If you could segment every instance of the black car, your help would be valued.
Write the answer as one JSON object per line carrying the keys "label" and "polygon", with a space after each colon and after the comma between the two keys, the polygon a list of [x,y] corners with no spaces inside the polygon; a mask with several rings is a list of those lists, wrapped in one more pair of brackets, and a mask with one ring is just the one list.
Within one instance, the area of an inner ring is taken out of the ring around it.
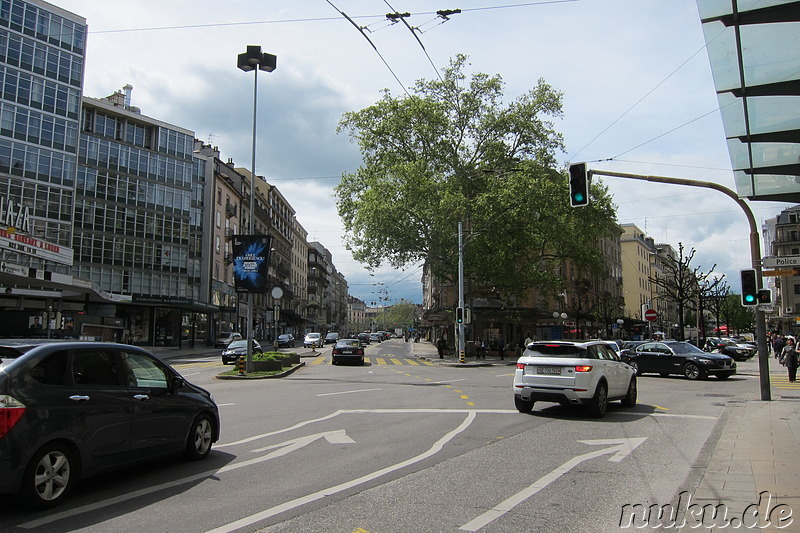
{"label": "black car", "polygon": [[210,452],[212,443],[218,441],[220,428],[218,409],[209,392],[188,382],[169,366],[143,348],[114,343],[72,342],[43,342],[0,347],[0,494],[17,494],[34,508],[47,508],[60,503],[80,478],[161,456],[182,453],[190,460],[204,459]]}
{"label": "black car", "polygon": [[370,344],[370,334],[365,332],[364,332],[357,334],[357,337],[362,346],[365,346]]}
{"label": "black car", "polygon": [[282,347],[285,348],[294,348],[296,345],[296,341],[292,334],[280,334],[277,339],[277,345],[280,349]]}
{"label": "black car", "polygon": [[[240,356],[247,356],[248,340],[235,340],[230,343],[227,348],[223,350],[221,355],[222,363],[226,365],[231,361],[235,362]],[[255,340],[253,340],[253,354],[262,354],[263,350],[260,344]]]}
{"label": "black car", "polygon": [[332,352],[332,364],[335,365],[345,361],[354,362],[364,365],[364,348],[358,339],[339,339],[334,345]]}
{"label": "black car", "polygon": [[716,342],[712,350],[721,354],[728,355],[737,361],[746,361],[753,357],[757,352],[757,348],[751,345],[744,343],[740,343],[733,339],[727,338],[719,338]]}
{"label": "black car", "polygon": [[647,373],[657,373],[664,377],[673,374],[680,374],[689,379],[701,379],[713,375],[721,379],[725,379],[736,373],[736,362],[729,356],[717,353],[704,352],[695,346],[687,342],[673,341],[644,342],[632,351],[626,351],[621,354],[623,360],[635,368],[638,376]]}

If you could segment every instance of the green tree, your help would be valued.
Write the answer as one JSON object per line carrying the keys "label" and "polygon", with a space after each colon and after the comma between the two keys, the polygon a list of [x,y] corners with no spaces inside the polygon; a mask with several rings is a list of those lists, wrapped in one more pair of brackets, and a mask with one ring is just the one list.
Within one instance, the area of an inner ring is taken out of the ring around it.
{"label": "green tree", "polygon": [[582,271],[599,271],[604,263],[596,244],[598,236],[608,234],[614,224],[614,209],[606,188],[595,182],[591,206],[573,210],[568,204],[568,183],[565,171],[556,171],[556,151],[563,149],[561,135],[555,131],[552,120],[561,116],[562,95],[540,79],[535,87],[506,106],[502,103],[504,85],[499,75],[475,74],[466,79],[466,56],[458,55],[444,70],[442,79],[417,81],[412,95],[393,96],[387,89],[377,103],[359,111],[344,114],[338,131],[347,131],[360,148],[363,165],[352,174],[345,174],[336,189],[338,210],[347,233],[346,244],[356,259],[373,268],[385,262],[397,268],[420,261],[437,279],[455,281],[457,274],[457,222],[465,223],[465,271],[481,284],[508,293],[519,293],[532,286],[552,286],[558,270],[550,265],[569,259]]}
{"label": "green tree", "polygon": [[754,308],[741,305],[741,294],[728,294],[723,301],[720,307],[720,312],[725,322],[730,328],[729,334],[746,332],[753,332],[755,328],[755,315]]}

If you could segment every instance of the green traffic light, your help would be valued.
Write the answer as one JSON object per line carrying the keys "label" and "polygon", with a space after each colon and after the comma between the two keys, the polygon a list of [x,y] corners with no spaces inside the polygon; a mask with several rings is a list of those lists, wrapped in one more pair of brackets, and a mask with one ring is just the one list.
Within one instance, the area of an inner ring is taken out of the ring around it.
{"label": "green traffic light", "polygon": [[573,197],[575,202],[583,202],[584,200],[584,198],[582,194],[581,193],[577,193],[573,195]]}
{"label": "green traffic light", "polygon": [[755,300],[755,296],[751,294],[749,294],[745,296],[745,300],[748,302],[754,302]]}

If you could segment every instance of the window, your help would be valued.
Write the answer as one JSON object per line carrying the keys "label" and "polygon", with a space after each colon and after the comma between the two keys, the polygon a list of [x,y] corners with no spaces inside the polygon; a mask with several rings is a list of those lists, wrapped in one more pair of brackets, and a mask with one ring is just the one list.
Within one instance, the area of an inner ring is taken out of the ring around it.
{"label": "window", "polygon": [[123,362],[126,369],[126,385],[130,387],[140,387],[160,389],[165,389],[169,388],[168,373],[153,359],[143,354],[123,352],[122,357]]}
{"label": "window", "polygon": [[74,384],[79,385],[108,386],[115,386],[119,385],[119,375],[118,370],[113,353],[101,350],[77,350],[73,356],[72,373]]}
{"label": "window", "polygon": [[67,351],[62,351],[50,355],[31,369],[30,377],[42,384],[49,385],[64,385],[67,365]]}

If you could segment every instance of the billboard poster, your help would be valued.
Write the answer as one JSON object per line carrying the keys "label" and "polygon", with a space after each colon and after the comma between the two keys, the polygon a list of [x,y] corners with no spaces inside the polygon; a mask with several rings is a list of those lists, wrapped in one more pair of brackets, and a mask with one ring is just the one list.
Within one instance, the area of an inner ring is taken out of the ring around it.
{"label": "billboard poster", "polygon": [[261,293],[267,291],[268,281],[268,273],[272,236],[268,235],[234,235],[233,240],[233,270],[236,293]]}

